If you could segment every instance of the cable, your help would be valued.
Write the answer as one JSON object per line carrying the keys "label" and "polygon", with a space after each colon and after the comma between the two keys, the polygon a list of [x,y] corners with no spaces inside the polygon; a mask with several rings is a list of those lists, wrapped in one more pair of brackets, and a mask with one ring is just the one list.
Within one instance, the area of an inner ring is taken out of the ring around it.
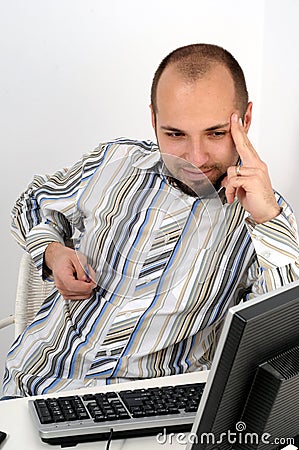
{"label": "cable", "polygon": [[109,450],[110,446],[113,436],[113,428],[110,429],[110,434],[107,441],[106,446],[106,450]]}

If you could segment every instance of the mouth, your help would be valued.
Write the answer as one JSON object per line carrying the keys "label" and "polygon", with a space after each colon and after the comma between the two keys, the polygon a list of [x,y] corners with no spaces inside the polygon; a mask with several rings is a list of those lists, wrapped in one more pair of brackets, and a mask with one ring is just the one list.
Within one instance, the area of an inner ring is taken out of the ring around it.
{"label": "mouth", "polygon": [[210,177],[209,176],[213,171],[213,169],[209,169],[204,171],[191,169],[187,168],[181,168],[183,175],[184,173],[184,178],[185,178],[191,181],[200,181],[205,179]]}

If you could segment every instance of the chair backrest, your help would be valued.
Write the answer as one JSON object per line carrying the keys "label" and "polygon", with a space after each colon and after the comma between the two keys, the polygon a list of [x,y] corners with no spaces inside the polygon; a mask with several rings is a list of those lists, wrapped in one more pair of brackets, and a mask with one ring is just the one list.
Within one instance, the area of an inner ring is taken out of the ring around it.
{"label": "chair backrest", "polygon": [[20,263],[16,294],[15,313],[15,336],[17,337],[34,318],[44,300],[53,288],[53,283],[47,281],[43,281],[38,272],[34,264],[30,255],[27,252],[22,255]]}

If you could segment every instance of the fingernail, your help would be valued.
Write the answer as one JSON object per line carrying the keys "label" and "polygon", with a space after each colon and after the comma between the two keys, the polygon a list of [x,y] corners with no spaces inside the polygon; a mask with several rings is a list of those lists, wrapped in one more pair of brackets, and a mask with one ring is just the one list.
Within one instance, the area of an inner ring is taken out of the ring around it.
{"label": "fingernail", "polygon": [[238,122],[238,116],[235,112],[232,116],[232,120],[235,122]]}
{"label": "fingernail", "polygon": [[242,127],[243,126],[243,122],[241,116],[239,119],[239,123]]}

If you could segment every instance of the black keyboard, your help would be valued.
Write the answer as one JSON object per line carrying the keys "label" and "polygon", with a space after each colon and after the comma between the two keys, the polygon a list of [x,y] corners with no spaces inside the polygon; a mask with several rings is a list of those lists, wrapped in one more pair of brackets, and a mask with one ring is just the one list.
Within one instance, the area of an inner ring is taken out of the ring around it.
{"label": "black keyboard", "polygon": [[200,402],[205,383],[194,383],[192,384],[160,387],[83,395],[67,396],[29,400],[29,407],[42,440],[50,444],[58,444],[63,447],[72,446],[80,442],[87,442],[99,440],[106,440],[112,433],[114,438],[122,438],[154,435],[165,430],[173,432],[190,431]]}

